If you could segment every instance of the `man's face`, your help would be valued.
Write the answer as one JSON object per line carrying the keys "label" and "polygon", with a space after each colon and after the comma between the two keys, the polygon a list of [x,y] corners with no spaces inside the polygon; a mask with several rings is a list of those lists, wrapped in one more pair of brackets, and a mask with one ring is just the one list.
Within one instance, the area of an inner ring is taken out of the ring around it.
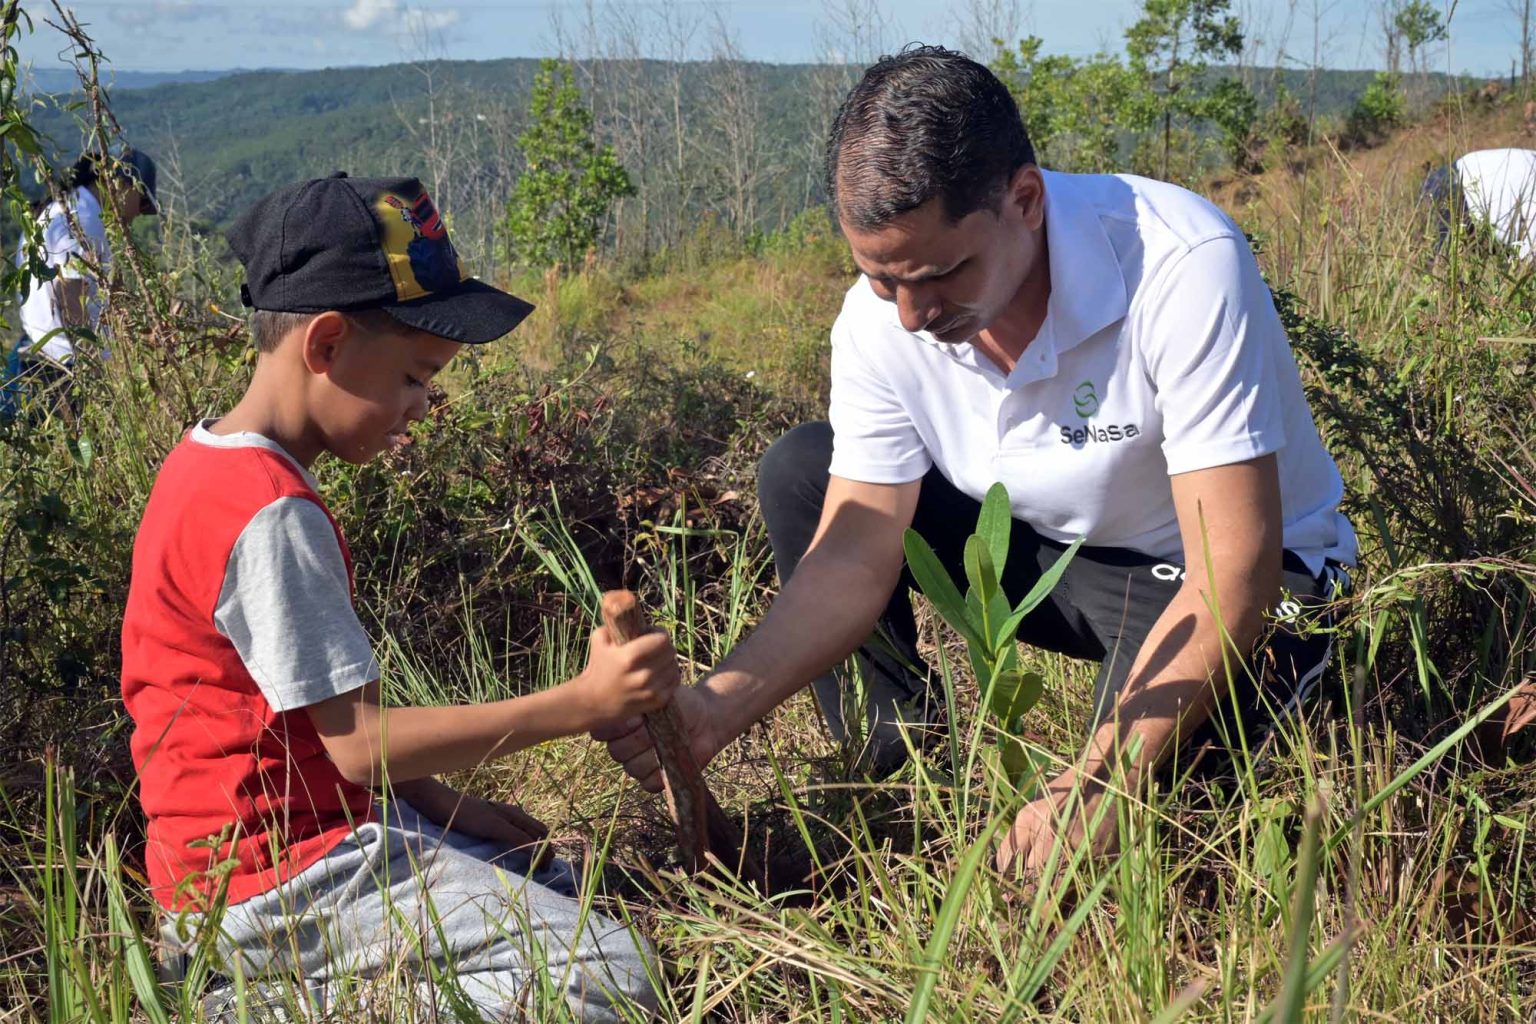
{"label": "man's face", "polygon": [[866,231],[842,224],[854,261],[878,297],[896,304],[901,323],[907,331],[928,331],[940,343],[963,343],[991,325],[1015,297],[1037,260],[1045,258],[1038,231],[1043,215],[1043,183],[1036,168],[1028,166],[1020,170],[1003,195],[998,211],[983,208],[951,223],[938,197],[878,228]]}

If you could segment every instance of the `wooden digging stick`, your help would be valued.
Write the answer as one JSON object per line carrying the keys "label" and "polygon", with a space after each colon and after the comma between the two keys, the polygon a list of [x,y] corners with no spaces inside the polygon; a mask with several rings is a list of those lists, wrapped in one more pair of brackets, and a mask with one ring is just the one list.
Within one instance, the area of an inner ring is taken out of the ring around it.
{"label": "wooden digging stick", "polygon": [[[764,885],[764,876],[754,857],[746,850],[736,829],[708,789],[688,741],[686,729],[673,702],[643,717],[662,769],[664,792],[670,814],[676,826],[680,851],[691,874],[706,869],[710,852],[726,866],[739,869],[743,878]],[[601,603],[602,619],[616,643],[623,644],[646,632],[648,627],[634,594],[625,590],[604,592]]]}

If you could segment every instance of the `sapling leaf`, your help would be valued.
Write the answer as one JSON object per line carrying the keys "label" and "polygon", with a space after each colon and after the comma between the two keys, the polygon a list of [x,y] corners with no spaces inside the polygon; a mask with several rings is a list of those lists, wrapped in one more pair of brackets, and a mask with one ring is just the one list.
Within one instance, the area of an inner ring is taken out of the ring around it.
{"label": "sapling leaf", "polygon": [[998,744],[1002,768],[1011,786],[1016,790],[1034,769],[1034,763],[1027,746],[1019,736],[1013,734],[1010,728],[999,733]]}
{"label": "sapling leaf", "polygon": [[998,481],[988,491],[983,500],[975,532],[987,547],[997,577],[1001,578],[1006,564],[1013,521],[1010,499],[1006,487]]}
{"label": "sapling leaf", "polygon": [[[1066,549],[1057,560],[1041,577],[1015,608],[1014,617],[1019,621],[1043,601],[1057,583],[1077,551],[1082,545],[1085,538],[1079,538]],[[1018,622],[1013,622],[1011,627],[1016,630]]]}
{"label": "sapling leaf", "polygon": [[980,645],[968,644],[967,651],[974,676],[979,686],[986,687],[993,676],[994,672],[993,663],[986,649]]}
{"label": "sapling leaf", "polygon": [[987,708],[1003,726],[1017,721],[1037,703],[1043,693],[1044,681],[1040,674],[1032,671],[1019,671],[1016,666],[997,675],[987,696]]}
{"label": "sapling leaf", "polygon": [[1007,624],[1011,614],[1006,595],[1000,590],[993,592],[988,602],[983,631],[990,642],[990,647],[994,654],[999,654],[1013,645],[1013,634],[1006,632]]}
{"label": "sapling leaf", "polygon": [[[990,554],[982,538],[973,534],[965,543],[963,559],[966,574],[970,587],[970,591],[978,595],[984,608],[990,605],[993,595],[999,592],[997,575],[992,562]],[[981,628],[983,624],[978,622],[977,627]]]}
{"label": "sapling leaf", "polygon": [[908,565],[919,587],[941,617],[971,645],[985,646],[980,634],[969,620],[965,603],[955,584],[930,546],[915,530],[908,528],[904,534],[904,549]]}

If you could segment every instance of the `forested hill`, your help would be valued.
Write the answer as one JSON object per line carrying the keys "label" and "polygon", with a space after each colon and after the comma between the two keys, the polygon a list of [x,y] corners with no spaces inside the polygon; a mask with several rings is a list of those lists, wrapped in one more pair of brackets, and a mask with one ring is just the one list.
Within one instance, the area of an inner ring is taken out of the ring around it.
{"label": "forested hill", "polygon": [[[344,168],[359,174],[452,165],[460,177],[473,165],[500,179],[517,164],[515,144],[537,60],[507,59],[490,61],[450,61],[308,71],[262,71],[235,73],[207,81],[186,81],[111,90],[111,105],[129,140],[175,166],[171,167],[191,214],[213,224],[222,224],[252,199],[280,183]],[[626,105],[636,92],[652,92],[669,111],[674,89],[685,116],[720,119],[724,87],[752,90],[737,120],[753,111],[754,148],[769,158],[813,165],[812,154],[824,132],[827,80],[849,72],[815,65],[741,65],[739,75],[717,61],[680,64],[648,62],[586,66],[582,75],[604,134],[612,137],[634,129]],[[1373,75],[1367,71],[1307,71],[1252,69],[1246,73],[1262,100],[1282,82],[1291,95],[1324,117],[1341,113],[1361,94]],[[61,95],[57,106],[38,119],[62,158],[79,148],[80,130]],[[768,222],[815,190],[812,171],[786,175],[785,195],[764,201],[757,214]],[[619,151],[638,151],[619,139]]]}

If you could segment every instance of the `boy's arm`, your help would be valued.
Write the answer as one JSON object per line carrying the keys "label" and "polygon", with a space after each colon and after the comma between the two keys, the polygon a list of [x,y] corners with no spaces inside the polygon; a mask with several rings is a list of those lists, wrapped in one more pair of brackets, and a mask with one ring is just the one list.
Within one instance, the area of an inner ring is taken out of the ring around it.
{"label": "boy's arm", "polygon": [[325,748],[343,777],[364,786],[403,782],[473,768],[488,761],[553,738],[587,732],[606,723],[655,710],[668,701],[679,680],[675,650],[665,632],[654,631],[622,646],[614,644],[604,628],[593,632],[588,666],[577,677],[548,690],[488,704],[440,706],[384,707],[379,702],[379,681],[306,707]]}
{"label": "boy's arm", "polygon": [[[503,842],[510,849],[537,846],[549,837],[548,827],[519,807],[463,793],[433,777],[391,784],[391,792],[395,798],[406,802],[420,814],[444,829],[475,837]],[[553,857],[553,849],[546,846],[539,860],[544,862]]]}

